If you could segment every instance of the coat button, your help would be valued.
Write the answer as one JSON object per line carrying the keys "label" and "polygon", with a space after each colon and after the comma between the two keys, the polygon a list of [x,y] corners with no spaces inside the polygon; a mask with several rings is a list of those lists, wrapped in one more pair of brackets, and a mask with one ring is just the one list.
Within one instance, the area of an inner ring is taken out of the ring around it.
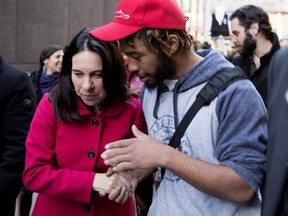
{"label": "coat button", "polygon": [[100,124],[99,123],[98,120],[93,120],[92,123],[93,126],[96,127]]}
{"label": "coat button", "polygon": [[95,157],[95,153],[93,151],[89,151],[88,153],[88,157],[89,159],[93,159]]}
{"label": "coat button", "polygon": [[91,205],[87,205],[89,204],[85,205],[84,206],[83,208],[85,212],[87,212],[91,211]]}

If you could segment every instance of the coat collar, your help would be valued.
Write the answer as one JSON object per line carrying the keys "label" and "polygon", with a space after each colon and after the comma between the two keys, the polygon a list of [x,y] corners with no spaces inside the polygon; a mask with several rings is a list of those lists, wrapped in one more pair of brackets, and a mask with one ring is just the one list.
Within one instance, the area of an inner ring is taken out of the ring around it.
{"label": "coat collar", "polygon": [[[122,104],[118,103],[114,103],[108,107],[100,113],[98,117],[115,117],[119,115],[122,111],[123,107],[123,102]],[[80,98],[79,100],[78,98],[78,103],[79,111],[80,115],[89,115],[94,116],[94,115],[87,107]]]}

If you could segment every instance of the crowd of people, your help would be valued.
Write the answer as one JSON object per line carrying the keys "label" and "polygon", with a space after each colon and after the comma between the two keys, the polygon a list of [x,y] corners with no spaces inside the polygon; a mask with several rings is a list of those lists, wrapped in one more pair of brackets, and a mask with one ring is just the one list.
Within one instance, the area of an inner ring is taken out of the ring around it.
{"label": "crowd of people", "polygon": [[[242,215],[283,216],[288,215],[288,186],[287,173],[288,151],[286,130],[288,110],[287,60],[288,48],[272,29],[267,12],[258,6],[246,5],[237,9],[230,15],[232,38],[236,54],[232,56],[224,56],[213,48],[207,41],[201,43],[186,31],[186,18],[175,0],[119,0],[113,22],[94,29],[84,27],[65,48],[59,45],[50,45],[41,50],[38,69],[29,75],[9,65],[0,56],[0,84],[3,90],[0,96],[0,215],[15,216],[15,199],[19,195],[19,216],[86,215],[116,216],[201,215],[219,215],[223,216]],[[209,85],[212,78],[227,70],[242,73],[242,78],[231,83],[201,108],[179,138],[179,142],[174,149],[171,143],[175,132],[186,119],[188,110],[197,104],[198,98],[205,97],[202,92],[203,87]],[[32,193],[38,194],[32,209]]]}

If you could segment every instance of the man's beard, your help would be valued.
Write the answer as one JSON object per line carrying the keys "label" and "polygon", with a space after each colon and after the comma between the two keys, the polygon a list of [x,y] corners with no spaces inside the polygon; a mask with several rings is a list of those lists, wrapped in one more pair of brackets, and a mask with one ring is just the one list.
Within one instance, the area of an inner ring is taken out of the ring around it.
{"label": "man's beard", "polygon": [[158,62],[156,68],[155,73],[152,78],[152,81],[149,83],[145,83],[148,88],[153,88],[157,86],[163,82],[166,79],[173,76],[176,72],[176,65],[174,61],[171,58],[167,57],[163,52],[158,54]]}
{"label": "man's beard", "polygon": [[241,55],[245,57],[251,57],[253,53],[253,52],[256,48],[257,46],[256,41],[250,33],[250,32],[247,31],[245,37],[245,39],[244,39],[242,47],[241,47],[239,52],[240,54]]}

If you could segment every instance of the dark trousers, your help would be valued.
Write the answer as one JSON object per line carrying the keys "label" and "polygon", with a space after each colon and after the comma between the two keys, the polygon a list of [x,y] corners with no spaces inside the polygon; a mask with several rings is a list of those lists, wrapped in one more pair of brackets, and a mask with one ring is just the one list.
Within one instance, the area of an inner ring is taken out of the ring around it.
{"label": "dark trousers", "polygon": [[22,195],[20,201],[20,210],[21,216],[29,216],[30,211],[32,202],[32,198],[33,192],[32,192],[28,190],[23,186],[22,189]]}

